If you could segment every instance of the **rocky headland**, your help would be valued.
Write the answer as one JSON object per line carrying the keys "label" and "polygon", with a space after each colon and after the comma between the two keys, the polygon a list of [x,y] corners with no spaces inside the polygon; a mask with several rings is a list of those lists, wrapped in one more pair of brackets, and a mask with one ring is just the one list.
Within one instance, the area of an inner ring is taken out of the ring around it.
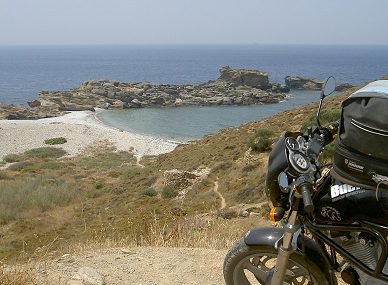
{"label": "rocky headland", "polygon": [[43,91],[39,93],[39,99],[29,102],[30,107],[34,108],[39,107],[54,108],[62,111],[91,110],[95,107],[100,108],[134,108],[153,107],[199,105],[245,105],[263,103],[274,103],[278,102],[284,98],[289,90],[286,86],[275,83],[270,83],[268,77],[268,73],[252,70],[231,69],[230,67],[224,67],[220,69],[220,77],[216,80],[200,85],[182,84],[154,84],[146,82],[131,82],[127,83],[110,80],[92,80],[84,82],[80,87],[67,91],[51,92]]}
{"label": "rocky headland", "polygon": [[[301,77],[295,77],[287,76],[284,84],[269,82],[268,72],[242,69],[233,69],[228,66],[221,68],[219,78],[200,85],[184,84],[154,84],[146,82],[122,82],[111,80],[92,80],[86,81],[78,88],[71,89],[67,91],[41,91],[37,99],[28,102],[29,108],[19,105],[8,105],[0,104],[0,119],[34,119],[52,117],[64,114],[68,111],[77,111],[94,110],[94,108],[113,109],[178,106],[199,105],[203,106],[214,105],[249,105],[256,104],[277,103],[283,100],[291,89],[299,89],[318,90],[322,87],[323,81]],[[344,85],[345,88],[351,85]]]}
{"label": "rocky headland", "polygon": [[[291,89],[306,90],[321,90],[323,85],[325,81],[323,80],[316,79],[298,76],[286,76],[285,79],[285,83],[287,87]],[[342,91],[349,88],[354,87],[350,84],[346,83],[337,83],[336,87],[336,91]]]}

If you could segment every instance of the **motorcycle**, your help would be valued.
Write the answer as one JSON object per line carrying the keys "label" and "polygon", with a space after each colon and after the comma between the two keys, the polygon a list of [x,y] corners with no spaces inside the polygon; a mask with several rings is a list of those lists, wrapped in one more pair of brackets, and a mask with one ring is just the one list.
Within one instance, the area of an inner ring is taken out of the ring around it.
{"label": "motorcycle", "polygon": [[[337,181],[331,174],[332,165],[321,165],[319,157],[326,145],[333,142],[337,135],[339,122],[332,122],[322,126],[320,120],[321,107],[324,99],[335,91],[335,78],[329,77],[323,85],[316,117],[317,127],[309,127],[305,133],[297,132],[286,132],[273,147],[269,157],[266,181],[266,193],[272,205],[269,216],[271,221],[281,223],[282,227],[268,227],[251,229],[231,247],[224,260],[223,272],[226,285],[264,284],[269,285],[292,284],[338,284],[337,275],[341,277],[346,284],[388,284],[388,266],[386,262],[388,254],[388,191],[368,189]],[[386,179],[381,187],[386,187]]]}

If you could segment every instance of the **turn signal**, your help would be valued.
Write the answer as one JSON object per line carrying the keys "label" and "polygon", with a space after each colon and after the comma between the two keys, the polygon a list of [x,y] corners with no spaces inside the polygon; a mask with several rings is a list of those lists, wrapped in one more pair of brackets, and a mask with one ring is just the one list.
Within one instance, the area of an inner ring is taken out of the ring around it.
{"label": "turn signal", "polygon": [[269,213],[269,220],[272,222],[276,222],[280,221],[283,217],[285,212],[284,208],[280,207],[272,207]]}

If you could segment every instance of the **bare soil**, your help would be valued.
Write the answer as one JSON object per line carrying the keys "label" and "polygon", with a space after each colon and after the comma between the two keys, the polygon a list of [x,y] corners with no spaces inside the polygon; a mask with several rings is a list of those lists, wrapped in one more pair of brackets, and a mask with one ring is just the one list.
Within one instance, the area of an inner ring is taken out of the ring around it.
{"label": "bare soil", "polygon": [[123,249],[117,248],[77,254],[66,254],[58,259],[36,263],[34,267],[40,284],[69,284],[80,267],[91,267],[97,270],[104,280],[107,285],[122,285],[126,284],[141,285],[170,285],[174,284],[195,285],[214,285],[224,284],[222,272],[223,260],[227,250],[215,250],[199,248],[171,248],[149,247],[140,247]]}

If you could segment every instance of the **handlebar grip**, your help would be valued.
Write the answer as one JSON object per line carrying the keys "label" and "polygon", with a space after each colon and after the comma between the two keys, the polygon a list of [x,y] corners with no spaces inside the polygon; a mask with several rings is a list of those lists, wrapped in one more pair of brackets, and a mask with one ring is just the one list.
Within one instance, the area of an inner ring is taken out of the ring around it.
{"label": "handlebar grip", "polygon": [[314,207],[311,195],[311,190],[310,192],[311,185],[307,183],[305,183],[300,186],[301,187],[300,191],[303,199],[304,205],[304,211],[308,213],[312,213],[314,211]]}
{"label": "handlebar grip", "polygon": [[331,142],[336,138],[339,126],[339,122],[337,121],[333,121],[335,122],[331,122],[326,125],[325,125],[323,129],[326,130],[325,138],[326,142],[325,144],[327,144]]}

